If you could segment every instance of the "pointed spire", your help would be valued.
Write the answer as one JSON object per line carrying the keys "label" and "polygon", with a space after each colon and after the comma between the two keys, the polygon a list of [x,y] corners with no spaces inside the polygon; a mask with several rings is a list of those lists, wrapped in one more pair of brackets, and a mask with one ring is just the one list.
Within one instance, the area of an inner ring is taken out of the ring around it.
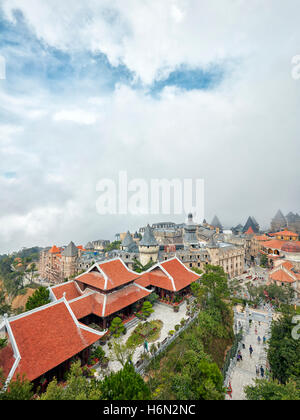
{"label": "pointed spire", "polygon": [[158,246],[158,243],[155,238],[152,230],[149,224],[148,224],[145,230],[144,236],[143,237],[139,244],[139,245],[144,246]]}
{"label": "pointed spire", "polygon": [[207,248],[219,248],[219,246],[217,242],[215,240],[215,235],[212,235],[207,244]]}
{"label": "pointed spire", "polygon": [[133,239],[129,231],[128,231],[122,243],[122,247],[128,247],[134,243]]}
{"label": "pointed spire", "polygon": [[71,241],[69,245],[65,249],[62,253],[62,256],[69,257],[77,257],[78,255],[78,250],[74,243]]}
{"label": "pointed spire", "polygon": [[285,222],[286,220],[281,210],[278,210],[278,211],[275,216],[273,220],[276,221],[280,222],[283,221]]}
{"label": "pointed spire", "polygon": [[213,221],[211,223],[212,226],[216,228],[218,228],[222,230],[223,228],[221,223],[218,217],[216,215],[213,219]]}

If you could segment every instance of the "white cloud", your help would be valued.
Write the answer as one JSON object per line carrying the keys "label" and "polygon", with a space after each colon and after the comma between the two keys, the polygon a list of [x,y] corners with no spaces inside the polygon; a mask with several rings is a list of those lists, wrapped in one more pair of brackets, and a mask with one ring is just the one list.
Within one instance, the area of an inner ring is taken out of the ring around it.
{"label": "white cloud", "polygon": [[[4,9],[8,17],[12,18],[12,11],[16,8],[20,9],[38,37],[50,45],[68,51],[89,50],[106,54],[112,65],[124,64],[146,83],[152,83],[160,74],[162,70],[171,71],[182,63],[192,66],[206,66],[210,63],[230,58],[243,57],[257,53],[265,55],[279,53],[283,47],[287,52],[291,48],[297,49],[299,40],[298,19],[300,6],[298,0],[288,0],[283,5],[281,0],[254,0],[250,2],[246,0],[228,0],[221,2],[217,0],[143,0],[112,0],[76,0],[49,0],[45,3],[38,0],[4,0]],[[294,50],[293,55],[298,52]]]}
{"label": "white cloud", "polygon": [[73,122],[77,124],[90,125],[95,124],[97,120],[97,116],[93,113],[84,111],[85,110],[77,109],[73,109],[69,110],[62,110],[54,114],[53,119],[58,122],[66,121]]}

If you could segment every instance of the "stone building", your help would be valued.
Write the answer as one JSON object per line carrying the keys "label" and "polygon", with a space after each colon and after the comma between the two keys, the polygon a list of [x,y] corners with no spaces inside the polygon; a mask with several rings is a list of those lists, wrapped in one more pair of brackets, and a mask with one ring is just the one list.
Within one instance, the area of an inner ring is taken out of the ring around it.
{"label": "stone building", "polygon": [[70,242],[70,244],[65,248],[59,248],[54,245],[51,249],[47,248],[40,253],[39,268],[39,273],[41,278],[46,280],[51,283],[59,283],[68,278],[77,274],[78,270],[77,266],[79,258],[83,250],[75,246],[74,242]]}
{"label": "stone building", "polygon": [[159,245],[155,238],[153,234],[153,232],[149,224],[148,224],[145,230],[143,237],[139,243],[138,245],[139,251],[139,259],[142,265],[144,266],[150,262],[151,261],[156,263],[158,259]]}

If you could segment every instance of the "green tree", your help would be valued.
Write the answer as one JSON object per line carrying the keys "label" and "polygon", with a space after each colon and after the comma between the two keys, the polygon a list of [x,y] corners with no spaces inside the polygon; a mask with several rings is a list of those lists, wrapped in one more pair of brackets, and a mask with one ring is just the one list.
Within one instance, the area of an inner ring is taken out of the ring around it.
{"label": "green tree", "polygon": [[55,378],[48,386],[46,392],[41,396],[41,400],[97,400],[101,399],[101,391],[98,384],[94,379],[90,380],[83,376],[83,371],[81,367],[81,362],[77,361],[72,364],[69,372],[67,378],[66,386],[62,387]]}
{"label": "green tree", "polygon": [[110,356],[111,361],[112,360],[116,360],[117,361],[124,367],[126,363],[131,361],[133,356],[134,350],[135,349],[126,344],[118,342],[117,340],[114,340],[112,344],[112,352]]}
{"label": "green tree", "polygon": [[152,305],[149,301],[145,301],[142,306],[141,310],[143,318],[145,319],[149,317],[154,311],[152,307]]}
{"label": "green tree", "polygon": [[265,268],[268,267],[268,258],[266,254],[261,254],[260,261],[260,263],[261,267]]}
{"label": "green tree", "polygon": [[292,322],[293,314],[285,314],[278,320],[272,323],[271,336],[269,341],[268,358],[272,370],[273,378],[277,380],[282,384],[285,384],[290,381],[298,381],[300,386],[300,361],[299,357],[300,351],[300,340],[295,340],[292,335],[292,331],[295,326]]}
{"label": "green tree", "polygon": [[132,364],[126,363],[122,370],[112,373],[104,379],[100,386],[102,394],[102,398],[105,400],[149,400],[151,396],[150,390],[148,385],[144,381],[140,375],[136,372]]}
{"label": "green tree", "polygon": [[206,267],[206,271],[203,275],[201,279],[200,287],[202,287],[206,298],[207,303],[215,303],[221,299],[227,298],[230,294],[228,283],[228,276],[221,267],[217,266],[207,265]]}
{"label": "green tree", "polygon": [[28,298],[26,305],[26,311],[29,311],[47,304],[50,303],[50,293],[48,289],[44,287],[39,287],[33,294],[32,296]]}
{"label": "green tree", "polygon": [[[196,392],[197,400],[224,400],[225,395],[225,391],[223,385],[223,377],[218,367],[215,363],[210,363],[203,359],[197,366],[197,368],[194,373],[196,388]],[[198,378],[198,383],[196,382]]]}
{"label": "green tree", "polygon": [[9,314],[11,311],[11,307],[6,301],[6,297],[4,292],[1,288],[0,291],[0,315]]}
{"label": "green tree", "polygon": [[140,273],[144,272],[148,270],[156,264],[153,261],[149,261],[146,265],[142,265],[141,262],[136,259],[134,259],[133,270],[134,271],[138,273]]}
{"label": "green tree", "polygon": [[117,317],[115,317],[112,321],[110,326],[109,329],[115,338],[121,337],[120,336],[123,332],[124,334],[125,328],[125,327],[122,322],[121,318]]}
{"label": "green tree", "polygon": [[159,298],[159,297],[156,293],[152,293],[145,299],[148,301],[153,305],[156,303]]}
{"label": "green tree", "polygon": [[119,250],[122,242],[120,241],[115,241],[113,242],[104,249],[104,252],[110,252],[114,250]]}
{"label": "green tree", "polygon": [[0,388],[2,387],[2,390],[0,389],[0,400],[31,400],[34,394],[33,390],[33,386],[30,381],[26,380],[25,376],[21,377],[20,375],[17,375],[16,379],[10,381],[8,387],[4,391],[5,380],[3,374],[0,369]]}
{"label": "green tree", "polygon": [[264,380],[260,380],[256,379],[255,385],[245,387],[245,393],[248,400],[300,400],[300,390],[295,382],[289,382],[285,385],[280,384],[279,382],[275,380],[269,381],[265,379]]}

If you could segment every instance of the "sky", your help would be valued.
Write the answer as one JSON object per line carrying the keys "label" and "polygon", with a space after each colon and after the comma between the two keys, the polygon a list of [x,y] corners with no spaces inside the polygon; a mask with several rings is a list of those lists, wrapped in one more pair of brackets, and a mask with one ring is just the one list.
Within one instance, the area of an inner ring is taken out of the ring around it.
{"label": "sky", "polygon": [[210,222],[216,213],[225,228],[245,223],[249,215],[254,216],[262,227],[268,228],[277,210],[299,212],[300,92],[300,79],[293,77],[293,57],[300,55],[300,4],[298,0],[163,0],[46,0],[0,0],[0,65],[5,62],[5,78],[0,76],[0,253],[12,252],[23,247],[64,245],[73,240],[77,245],[100,239],[114,239],[115,234],[160,221],[184,222],[187,215],[100,215],[97,211],[97,183],[103,179],[117,180],[119,171],[126,171],[130,180],[142,179],[149,183],[152,179],[203,179],[205,186],[205,218]]}

